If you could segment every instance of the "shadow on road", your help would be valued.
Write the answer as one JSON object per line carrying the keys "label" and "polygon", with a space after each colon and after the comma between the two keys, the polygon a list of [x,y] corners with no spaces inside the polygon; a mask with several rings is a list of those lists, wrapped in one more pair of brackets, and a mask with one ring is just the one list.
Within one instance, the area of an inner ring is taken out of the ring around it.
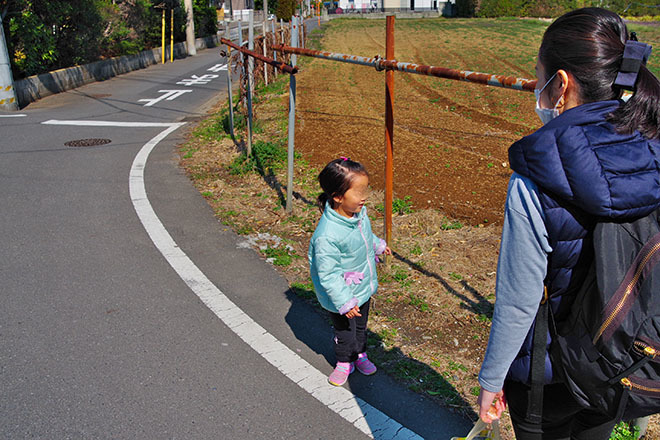
{"label": "shadow on road", "polygon": [[[450,438],[454,436],[465,435],[471,425],[470,419],[475,420],[477,416],[469,405],[443,376],[428,365],[404,354],[398,347],[389,346],[378,334],[368,331],[368,348],[370,357],[380,369],[374,376],[364,376],[356,372],[349,377],[347,386],[358,397],[424,438]],[[326,311],[319,307],[313,291],[305,288],[293,287],[284,294],[291,304],[285,320],[297,338],[315,352],[323,357],[328,365],[320,370],[327,375],[331,372],[335,363],[332,325]],[[429,395],[435,396],[435,400],[430,400]]]}

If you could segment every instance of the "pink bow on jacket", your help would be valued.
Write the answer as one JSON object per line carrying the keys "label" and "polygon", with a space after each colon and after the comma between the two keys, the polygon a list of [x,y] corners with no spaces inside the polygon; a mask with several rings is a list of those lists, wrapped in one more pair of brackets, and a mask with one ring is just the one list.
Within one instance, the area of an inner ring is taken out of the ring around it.
{"label": "pink bow on jacket", "polygon": [[364,274],[361,272],[345,272],[344,274],[344,278],[346,285],[350,286],[352,283],[357,285],[361,283],[361,282],[364,278]]}

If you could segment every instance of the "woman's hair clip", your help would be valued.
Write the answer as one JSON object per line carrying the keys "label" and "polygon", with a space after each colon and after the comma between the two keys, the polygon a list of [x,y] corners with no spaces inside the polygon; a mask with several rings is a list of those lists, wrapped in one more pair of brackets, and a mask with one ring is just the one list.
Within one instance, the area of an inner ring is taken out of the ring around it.
{"label": "woman's hair clip", "polygon": [[349,158],[342,156],[339,158],[342,159],[344,161],[350,160]]}
{"label": "woman's hair clip", "polygon": [[[629,90],[634,90],[639,70],[642,65],[645,65],[652,51],[652,46],[632,39],[626,42],[622,62],[613,85]],[[635,34],[632,38],[636,38]]]}

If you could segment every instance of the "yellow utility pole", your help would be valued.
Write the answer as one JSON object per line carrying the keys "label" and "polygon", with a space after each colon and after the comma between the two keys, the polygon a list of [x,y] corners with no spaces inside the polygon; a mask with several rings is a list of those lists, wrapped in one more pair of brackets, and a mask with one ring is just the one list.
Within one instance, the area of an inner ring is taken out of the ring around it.
{"label": "yellow utility pole", "polygon": [[170,62],[173,62],[174,58],[174,39],[173,35],[174,19],[174,9],[170,9],[170,13],[171,17],[170,24]]}
{"label": "yellow utility pole", "polygon": [[162,62],[164,65],[165,61],[165,14],[165,10],[163,7],[162,14],[162,36],[161,40],[162,40],[161,44],[162,50]]}

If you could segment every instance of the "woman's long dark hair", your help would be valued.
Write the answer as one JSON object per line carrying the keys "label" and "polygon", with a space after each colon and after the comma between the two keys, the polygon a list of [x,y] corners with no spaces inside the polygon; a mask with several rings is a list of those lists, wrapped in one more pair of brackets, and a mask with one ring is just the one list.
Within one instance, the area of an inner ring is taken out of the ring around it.
{"label": "woman's long dark hair", "polygon": [[323,191],[317,198],[317,204],[321,212],[324,211],[326,202],[330,202],[333,207],[333,197],[342,196],[350,189],[353,180],[356,175],[368,175],[367,171],[360,163],[347,158],[340,158],[332,161],[326,165],[317,178]]}
{"label": "woman's long dark hair", "polygon": [[[579,84],[580,96],[584,103],[619,99],[623,91],[614,83],[622,62],[625,44],[629,37],[626,25],[617,14],[600,8],[583,8],[565,14],[552,23],[545,32],[539,52],[539,59],[549,77],[560,69],[570,72]],[[633,96],[610,115],[608,120],[622,133],[631,133],[637,130],[649,139],[660,139],[660,82],[643,64],[639,70]]]}

